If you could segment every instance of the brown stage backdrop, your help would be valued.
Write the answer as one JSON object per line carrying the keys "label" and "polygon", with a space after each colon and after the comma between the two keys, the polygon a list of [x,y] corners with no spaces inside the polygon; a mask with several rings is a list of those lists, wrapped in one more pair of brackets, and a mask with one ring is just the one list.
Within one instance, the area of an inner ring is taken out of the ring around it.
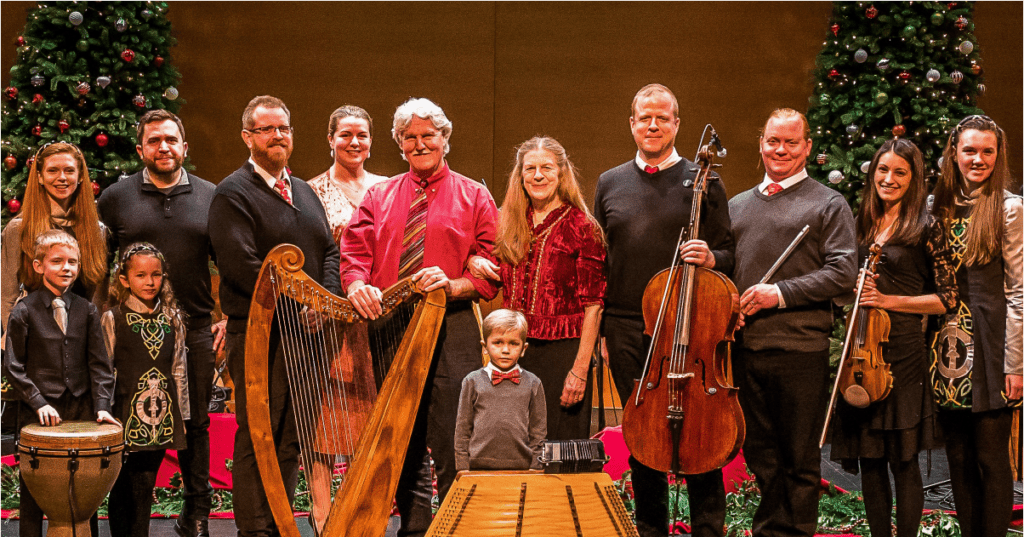
{"label": "brown stage backdrop", "polygon": [[[811,70],[828,28],[829,2],[555,3],[171,2],[168,14],[178,43],[170,58],[183,75],[179,94],[188,102],[180,109],[197,174],[216,183],[240,165],[249,154],[239,136],[241,112],[249,99],[258,94],[273,94],[288,103],[297,130],[291,168],[298,177],[311,178],[331,165],[325,131],[330,111],[347,102],[365,107],[375,119],[375,142],[367,169],[389,176],[407,170],[389,131],[395,107],[411,96],[425,96],[440,104],[454,124],[449,161],[454,170],[486,182],[500,204],[517,144],[536,134],[549,134],[562,142],[581,171],[584,193],[591,200],[597,177],[603,171],[632,158],[636,151],[627,125],[633,93],[649,82],[661,82],[678,94],[683,115],[676,146],[682,155],[693,158],[704,123],[713,122],[730,152],[721,169],[730,196],[755,185],[761,175],[755,135],[771,109],[784,106],[806,111],[812,86]],[[975,17],[988,90],[979,105],[1005,127],[1011,142],[1011,166],[1018,179],[1021,174],[1022,116],[1022,8],[1019,2],[978,2]],[[33,2],[2,2],[2,84],[6,86],[25,12]]]}

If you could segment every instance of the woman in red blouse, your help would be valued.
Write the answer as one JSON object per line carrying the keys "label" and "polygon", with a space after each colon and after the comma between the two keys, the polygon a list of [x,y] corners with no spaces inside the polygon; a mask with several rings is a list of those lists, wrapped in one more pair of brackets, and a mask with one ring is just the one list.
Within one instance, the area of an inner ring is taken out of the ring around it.
{"label": "woman in red blouse", "polygon": [[480,257],[470,258],[470,272],[477,276],[500,280],[504,290],[503,307],[524,312],[528,322],[528,349],[518,363],[541,378],[545,390],[548,438],[554,441],[589,437],[591,406],[587,382],[592,353],[598,334],[605,289],[605,241],[601,229],[585,205],[576,176],[576,170],[558,141],[548,137],[535,137],[520,145],[501,210],[494,252],[500,266]]}

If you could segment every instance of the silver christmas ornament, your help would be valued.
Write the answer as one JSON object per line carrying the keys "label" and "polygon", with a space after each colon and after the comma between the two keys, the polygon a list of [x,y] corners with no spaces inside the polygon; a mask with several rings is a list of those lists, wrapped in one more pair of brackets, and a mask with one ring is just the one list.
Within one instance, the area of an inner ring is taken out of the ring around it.
{"label": "silver christmas ornament", "polygon": [[944,157],[939,157],[938,161],[937,162],[938,167],[941,169],[944,163]]}
{"label": "silver christmas ornament", "polygon": [[152,15],[152,12],[148,9],[143,9],[140,13],[140,14],[147,22]]}
{"label": "silver christmas ornament", "polygon": [[854,54],[854,58],[857,63],[864,63],[868,57],[868,52],[861,48],[857,50]]}
{"label": "silver christmas ornament", "polygon": [[926,79],[928,82],[935,83],[942,77],[939,71],[935,69],[929,69],[926,74]]}
{"label": "silver christmas ornament", "polygon": [[860,170],[861,172],[866,174],[869,171],[871,162],[869,161],[865,161],[861,163]]}
{"label": "silver christmas ornament", "polygon": [[851,124],[846,127],[846,131],[847,133],[852,135],[856,134],[859,130],[859,126],[855,124]]}
{"label": "silver christmas ornament", "polygon": [[978,84],[978,91],[979,95],[984,95],[987,89],[985,84]]}
{"label": "silver christmas ornament", "polygon": [[876,64],[877,68],[880,70],[885,71],[889,68],[890,64],[890,59],[886,58],[881,58]]}
{"label": "silver christmas ornament", "polygon": [[97,84],[102,88],[108,87],[106,86],[110,84],[111,78],[107,76],[99,76],[96,80]]}
{"label": "silver christmas ornament", "polygon": [[834,170],[829,173],[828,178],[829,182],[833,184],[837,184],[841,182],[844,177],[842,172],[838,170]]}
{"label": "silver christmas ornament", "polygon": [[73,25],[77,26],[81,24],[84,20],[83,16],[80,12],[74,11],[69,14],[69,20]]}
{"label": "silver christmas ornament", "polygon": [[37,87],[42,86],[45,82],[45,78],[39,74],[34,74],[30,79],[32,85]]}
{"label": "silver christmas ornament", "polygon": [[964,75],[961,71],[957,70],[952,72],[950,76],[951,76],[952,81],[957,84],[961,83],[964,77]]}
{"label": "silver christmas ornament", "polygon": [[127,23],[126,22],[123,18],[119,18],[115,23],[115,28],[118,32],[122,32],[126,31],[127,27]]}
{"label": "silver christmas ornament", "polygon": [[958,46],[958,50],[962,53],[966,55],[971,53],[974,49],[974,44],[969,41],[964,41]]}
{"label": "silver christmas ornament", "polygon": [[168,87],[162,95],[169,100],[175,100],[178,98],[179,94],[178,90],[174,87]]}

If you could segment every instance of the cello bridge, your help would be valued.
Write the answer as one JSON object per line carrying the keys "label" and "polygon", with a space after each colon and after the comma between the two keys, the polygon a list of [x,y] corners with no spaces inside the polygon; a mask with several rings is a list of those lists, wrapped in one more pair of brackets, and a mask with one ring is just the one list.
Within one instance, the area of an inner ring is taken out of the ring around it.
{"label": "cello bridge", "polygon": [[685,379],[694,377],[694,373],[668,373],[667,376],[668,379]]}

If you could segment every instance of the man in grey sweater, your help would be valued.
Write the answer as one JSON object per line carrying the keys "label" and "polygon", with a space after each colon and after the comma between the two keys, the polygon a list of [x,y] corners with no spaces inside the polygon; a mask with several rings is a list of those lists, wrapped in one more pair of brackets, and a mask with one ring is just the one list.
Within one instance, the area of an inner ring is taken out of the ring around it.
{"label": "man in grey sweater", "polygon": [[[852,212],[841,194],[808,177],[804,166],[812,148],[806,117],[793,109],[778,109],[769,117],[759,143],[766,174],[761,184],[730,199],[730,214],[736,246],[733,279],[741,294],[741,308],[746,325],[738,332],[733,364],[747,426],[744,454],[762,492],[762,500],[754,516],[753,535],[814,535],[817,523],[818,488],[820,481],[820,451],[817,443],[826,412],[829,378],[829,336],[832,324],[832,300],[853,290],[857,276],[855,227]],[[767,283],[758,283],[804,226],[810,231]]]}

